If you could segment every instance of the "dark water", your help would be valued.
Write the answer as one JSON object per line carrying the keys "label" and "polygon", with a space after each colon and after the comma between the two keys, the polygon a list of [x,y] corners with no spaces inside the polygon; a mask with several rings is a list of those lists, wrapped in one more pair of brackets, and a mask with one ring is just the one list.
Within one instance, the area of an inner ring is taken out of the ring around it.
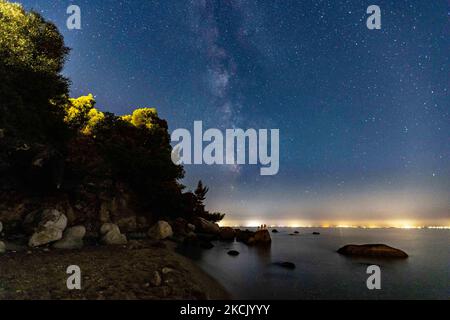
{"label": "dark water", "polygon": [[[273,243],[270,249],[249,247],[241,243],[215,243],[215,248],[208,250],[180,248],[180,252],[195,260],[199,266],[219,281],[232,295],[234,299],[450,299],[450,230],[416,229],[412,230],[398,229],[321,229],[297,228],[301,235],[295,236],[288,235],[295,229],[281,228],[278,234],[272,234]],[[339,255],[335,250],[347,244],[363,244],[365,243],[383,243],[406,251],[410,257],[405,260],[389,260],[369,258],[350,258]],[[367,266],[373,264],[380,265],[382,274],[381,281],[382,290],[367,290],[366,281],[369,276],[366,272]],[[288,261],[296,264],[296,270],[287,270],[273,264],[280,261]],[[226,254],[231,249],[240,251],[240,256],[232,257]],[[319,231],[321,235],[312,235],[312,231]]]}

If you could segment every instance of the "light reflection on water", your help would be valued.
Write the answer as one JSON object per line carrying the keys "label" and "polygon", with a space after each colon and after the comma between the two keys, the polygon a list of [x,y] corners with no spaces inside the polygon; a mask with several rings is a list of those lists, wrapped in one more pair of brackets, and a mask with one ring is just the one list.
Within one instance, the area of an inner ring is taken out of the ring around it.
{"label": "light reflection on water", "polygon": [[[195,260],[199,266],[218,280],[231,294],[236,299],[450,299],[450,253],[449,248],[450,230],[363,229],[279,228],[280,233],[271,233],[273,241],[270,248],[249,247],[244,244],[236,242],[232,243],[214,242],[215,248],[208,250],[180,248],[180,252]],[[406,251],[410,257],[405,260],[391,260],[368,258],[349,258],[340,255],[335,251],[346,244],[363,244],[365,243],[383,243]],[[370,291],[366,288],[367,266],[373,264],[380,265],[382,272],[382,289]],[[286,270],[272,263],[286,261],[296,263],[296,270]],[[226,254],[230,249],[240,251],[240,256],[232,257]],[[301,233],[296,236],[289,236],[295,229]],[[320,235],[312,235],[312,231],[320,231]]]}

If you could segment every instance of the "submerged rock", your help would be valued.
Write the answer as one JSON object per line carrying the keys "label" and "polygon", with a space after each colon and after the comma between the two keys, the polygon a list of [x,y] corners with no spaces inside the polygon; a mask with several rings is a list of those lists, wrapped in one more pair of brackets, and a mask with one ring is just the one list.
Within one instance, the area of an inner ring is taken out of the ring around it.
{"label": "submerged rock", "polygon": [[339,249],[337,252],[343,255],[350,256],[377,257],[382,258],[407,258],[408,256],[404,251],[382,244],[367,244],[363,245],[347,245]]}
{"label": "submerged rock", "polygon": [[316,235],[320,235],[320,233],[318,232],[314,232],[311,234]]}
{"label": "submerged rock", "polygon": [[69,228],[64,232],[62,239],[56,242],[53,246],[54,248],[61,249],[80,249],[83,247],[84,243],[83,244],[83,239],[86,233],[86,228],[83,226],[77,226]]}
{"label": "submerged rock", "polygon": [[231,256],[237,256],[241,253],[235,250],[229,250],[227,254]]}
{"label": "submerged rock", "polygon": [[168,222],[164,221],[158,221],[148,232],[148,236],[153,239],[158,240],[163,240],[165,239],[173,236],[173,233],[172,228]]}
{"label": "submerged rock", "polygon": [[220,228],[220,232],[219,236],[220,240],[225,241],[234,241],[234,240],[236,236],[236,232],[233,228],[229,227],[222,227],[224,228]]}
{"label": "submerged rock", "polygon": [[292,270],[296,268],[296,265],[294,263],[290,262],[276,262],[275,265],[279,266],[286,269],[290,269]]}

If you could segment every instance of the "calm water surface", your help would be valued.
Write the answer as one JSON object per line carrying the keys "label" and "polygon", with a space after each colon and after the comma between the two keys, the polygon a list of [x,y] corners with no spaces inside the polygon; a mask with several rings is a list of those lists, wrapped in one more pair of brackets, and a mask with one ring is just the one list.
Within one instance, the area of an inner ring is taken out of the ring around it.
{"label": "calm water surface", "polygon": [[[249,247],[241,243],[230,243],[214,242],[215,248],[208,250],[203,250],[188,248],[180,248],[180,252],[196,261],[200,267],[217,279],[232,295],[236,299],[450,299],[450,230],[360,229],[280,228],[278,234],[271,233],[273,242],[270,249]],[[389,260],[369,258],[349,258],[336,253],[337,249],[347,244],[363,244],[365,243],[383,243],[406,251],[410,257],[405,260]],[[368,290],[366,286],[366,267],[373,264],[380,265],[382,273],[382,290]],[[278,267],[273,262],[289,261],[296,264],[296,270],[288,270]],[[231,249],[239,251],[240,255],[235,258],[226,254]],[[288,235],[296,230],[301,233],[296,236]],[[312,235],[312,231],[319,231],[320,235]]]}

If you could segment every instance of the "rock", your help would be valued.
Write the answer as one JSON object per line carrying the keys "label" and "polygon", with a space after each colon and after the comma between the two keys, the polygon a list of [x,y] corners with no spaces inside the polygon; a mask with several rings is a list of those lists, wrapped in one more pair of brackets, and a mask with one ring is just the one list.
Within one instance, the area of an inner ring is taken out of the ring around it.
{"label": "rock", "polygon": [[222,227],[224,228],[220,228],[219,238],[223,241],[234,241],[234,240],[236,236],[236,232],[233,228],[229,227]]}
{"label": "rock", "polygon": [[86,233],[86,228],[83,226],[74,226],[76,227],[69,228],[64,232],[63,237],[62,239],[56,242],[53,246],[54,248],[61,249],[80,249],[83,247],[84,243],[83,244],[83,239]]}
{"label": "rock", "polygon": [[30,238],[28,243],[30,247],[36,247],[50,243],[61,239],[63,235],[63,232],[67,225],[67,218],[64,214],[57,210],[53,209],[42,210],[42,213],[38,214],[33,213],[24,219],[29,223],[37,225],[34,229],[35,231]]}
{"label": "rock", "polygon": [[196,228],[195,225],[188,223],[186,226],[188,230],[188,231],[193,232],[197,229]]}
{"label": "rock", "polygon": [[186,220],[182,218],[176,218],[171,224],[171,228],[172,226],[173,233],[178,234],[184,236],[188,231],[187,224],[188,224]]}
{"label": "rock", "polygon": [[153,274],[151,279],[150,280],[150,284],[154,286],[155,287],[159,287],[161,285],[162,281],[161,275],[160,275],[158,271],[155,271]]}
{"label": "rock", "polygon": [[247,230],[243,231],[239,230],[236,230],[236,237],[237,241],[242,242],[243,242],[248,245],[266,245],[271,243],[271,237],[269,231],[266,229],[262,230],[259,230],[255,232],[254,232]]}
{"label": "rock", "polygon": [[296,268],[296,265],[294,263],[290,262],[278,262],[274,264],[283,268],[290,269],[292,270]]}
{"label": "rock", "polygon": [[320,235],[320,233],[318,232],[314,232],[311,234],[316,235]]}
{"label": "rock", "polygon": [[253,237],[256,244],[267,244],[271,243],[271,238],[270,234],[268,230],[258,230]]}
{"label": "rock", "polygon": [[339,249],[337,252],[343,255],[352,256],[372,257],[385,258],[407,258],[408,256],[404,251],[382,244],[367,244],[363,245],[347,245]]}
{"label": "rock", "polygon": [[106,223],[104,224],[103,224],[100,231],[103,236],[101,240],[101,242],[107,245],[123,245],[127,243],[127,239],[125,235],[121,234],[120,230],[118,226],[110,223]]}
{"label": "rock", "polygon": [[133,216],[123,217],[119,218],[114,221],[117,226],[124,232],[129,232],[136,231],[137,227],[137,220],[135,215],[131,215]]}
{"label": "rock", "polygon": [[173,232],[171,227],[168,222],[164,221],[158,221],[153,227],[149,229],[148,234],[149,237],[156,240],[163,240],[172,236],[173,236]]}
{"label": "rock", "polygon": [[40,212],[34,212],[26,216],[24,222],[25,227],[29,229],[30,232],[35,232],[40,229],[49,228],[53,228],[58,229],[62,231],[66,228],[67,224],[67,219],[66,215],[55,209],[47,209]]}
{"label": "rock", "polygon": [[6,246],[4,242],[0,241],[0,254],[2,254],[6,252]]}
{"label": "rock", "polygon": [[36,247],[51,243],[61,239],[63,235],[63,234],[62,230],[54,228],[47,228],[39,231],[33,234],[30,238],[28,244],[31,247]]}
{"label": "rock", "polygon": [[175,270],[169,267],[165,267],[162,269],[162,273],[165,275],[170,274],[168,273],[173,273],[174,271]]}
{"label": "rock", "polygon": [[240,242],[247,243],[249,242],[250,238],[252,238],[254,235],[256,233],[248,230],[243,231],[238,229],[237,231],[236,229],[236,240]]}
{"label": "rock", "polygon": [[211,234],[216,234],[217,236],[220,232],[220,228],[218,224],[207,220],[203,218],[199,217],[197,217],[194,222],[195,227],[196,225],[196,229],[200,232]]}
{"label": "rock", "polygon": [[111,231],[118,232],[120,233],[120,230],[118,226],[114,224],[110,223],[104,223],[101,227],[100,232],[102,235],[106,235],[107,233]]}
{"label": "rock", "polygon": [[231,256],[238,256],[240,253],[238,251],[234,250],[229,250],[227,254]]}
{"label": "rock", "polygon": [[295,231],[294,234],[299,234],[299,231]]}
{"label": "rock", "polygon": [[274,229],[273,228],[272,233],[278,233],[280,232],[276,229]]}

